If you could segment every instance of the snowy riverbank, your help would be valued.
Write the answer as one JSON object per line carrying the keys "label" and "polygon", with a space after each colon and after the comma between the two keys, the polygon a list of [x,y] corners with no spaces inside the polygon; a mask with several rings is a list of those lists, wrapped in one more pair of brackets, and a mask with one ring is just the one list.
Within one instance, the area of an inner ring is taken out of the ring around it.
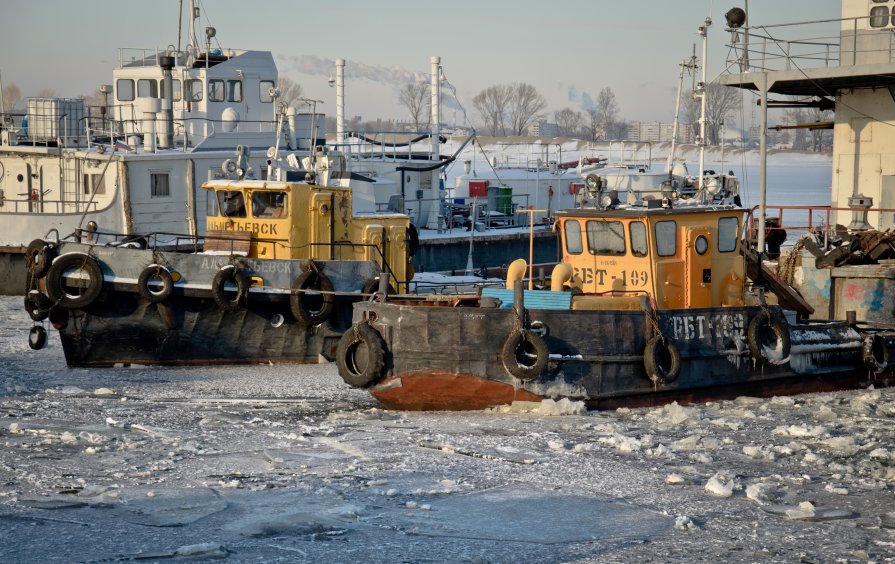
{"label": "snowy riverbank", "polygon": [[0,307],[0,562],[105,561],[200,556],[231,561],[437,561],[516,562],[747,561],[778,562],[893,561],[895,542],[895,389],[868,390],[761,400],[749,398],[697,406],[582,413],[573,405],[468,413],[406,413],[382,411],[364,392],[343,385],[333,365],[76,370],[66,369],[55,331],[46,350],[35,352],[27,348],[28,319],[18,298],[2,297]]}

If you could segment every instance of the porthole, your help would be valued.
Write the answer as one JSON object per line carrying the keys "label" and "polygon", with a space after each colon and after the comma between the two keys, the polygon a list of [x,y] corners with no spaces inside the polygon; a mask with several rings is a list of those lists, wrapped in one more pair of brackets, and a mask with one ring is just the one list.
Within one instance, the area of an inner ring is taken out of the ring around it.
{"label": "porthole", "polygon": [[701,235],[696,238],[695,243],[695,251],[700,255],[704,255],[708,248],[708,243],[707,238],[703,235]]}

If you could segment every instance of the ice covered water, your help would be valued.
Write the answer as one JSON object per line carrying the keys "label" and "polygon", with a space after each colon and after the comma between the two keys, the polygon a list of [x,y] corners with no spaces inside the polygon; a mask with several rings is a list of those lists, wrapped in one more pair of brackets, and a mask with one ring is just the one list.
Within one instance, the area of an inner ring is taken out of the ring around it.
{"label": "ice covered water", "polygon": [[365,392],[345,387],[332,365],[268,365],[239,367],[67,369],[54,331],[45,350],[32,352],[27,345],[28,318],[18,297],[3,297],[0,308],[0,551],[8,561],[54,561],[192,557],[244,560],[371,560],[590,561],[691,560],[694,552],[711,561],[796,560],[829,561],[857,559],[882,561],[891,556],[895,481],[895,391],[880,389],[768,399],[746,398],[702,405],[587,413],[572,401],[468,413],[402,413],[382,410]]}

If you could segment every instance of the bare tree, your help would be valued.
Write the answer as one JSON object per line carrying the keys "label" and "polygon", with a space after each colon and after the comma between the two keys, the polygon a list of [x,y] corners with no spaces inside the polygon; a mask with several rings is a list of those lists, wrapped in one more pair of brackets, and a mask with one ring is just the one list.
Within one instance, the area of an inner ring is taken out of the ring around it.
{"label": "bare tree", "polygon": [[280,77],[278,80],[278,88],[280,92],[279,102],[283,103],[294,108],[297,108],[299,104],[299,100],[303,97],[304,91],[302,86],[288,77]]}
{"label": "bare tree", "polygon": [[537,90],[534,86],[526,83],[515,83],[510,86],[511,92],[508,114],[512,135],[523,135],[530,124],[541,117],[541,112],[545,109],[547,104],[546,99]]}
{"label": "bare tree", "polygon": [[51,89],[43,89],[38,92],[36,97],[39,98],[55,98],[56,96],[55,90]]}
{"label": "bare tree", "polygon": [[592,141],[598,141],[599,130],[598,113],[596,107],[586,109],[587,115],[586,131],[588,138]]}
{"label": "bare tree", "polygon": [[618,110],[614,93],[611,88],[605,87],[599,93],[597,97],[595,111],[592,117],[594,122],[593,129],[596,134],[595,138],[604,139],[610,137],[612,124],[617,120]]}
{"label": "bare tree", "polygon": [[431,99],[429,95],[429,87],[427,83],[420,81],[415,82],[408,82],[399,92],[399,103],[406,108],[414,125],[414,131],[418,132],[429,129],[431,119],[431,114],[430,109],[431,103]]}
{"label": "bare tree", "polygon": [[20,89],[13,83],[7,84],[9,85],[4,86],[2,91],[3,105],[2,111],[9,113],[12,113],[19,109],[19,105],[22,97]]}
{"label": "bare tree", "polygon": [[[809,129],[810,137],[810,147],[813,152],[822,152],[828,148],[832,148],[832,129]],[[822,110],[818,108],[811,108],[807,110],[807,117],[808,121],[813,123],[833,121],[835,113],[831,110]]]}
{"label": "bare tree", "polygon": [[573,110],[569,108],[565,108],[554,113],[554,119],[557,124],[560,136],[565,136],[572,137],[577,136],[582,129],[584,121],[582,113]]}
{"label": "bare tree", "polygon": [[507,110],[510,100],[512,94],[511,87],[506,85],[496,85],[489,87],[482,91],[473,98],[473,104],[480,116],[487,130],[494,135],[506,135],[506,126]]}

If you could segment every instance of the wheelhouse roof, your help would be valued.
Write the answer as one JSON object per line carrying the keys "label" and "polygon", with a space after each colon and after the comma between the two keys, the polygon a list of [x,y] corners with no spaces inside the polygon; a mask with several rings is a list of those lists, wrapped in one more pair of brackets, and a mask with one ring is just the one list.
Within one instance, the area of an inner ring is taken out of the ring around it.
{"label": "wheelhouse roof", "polygon": [[662,217],[686,215],[694,215],[710,213],[716,214],[720,212],[745,213],[745,209],[737,206],[727,205],[717,206],[692,206],[647,208],[643,206],[620,207],[602,210],[595,208],[582,208],[562,210],[554,213],[555,217],[572,218],[603,218],[608,219],[631,218]]}

